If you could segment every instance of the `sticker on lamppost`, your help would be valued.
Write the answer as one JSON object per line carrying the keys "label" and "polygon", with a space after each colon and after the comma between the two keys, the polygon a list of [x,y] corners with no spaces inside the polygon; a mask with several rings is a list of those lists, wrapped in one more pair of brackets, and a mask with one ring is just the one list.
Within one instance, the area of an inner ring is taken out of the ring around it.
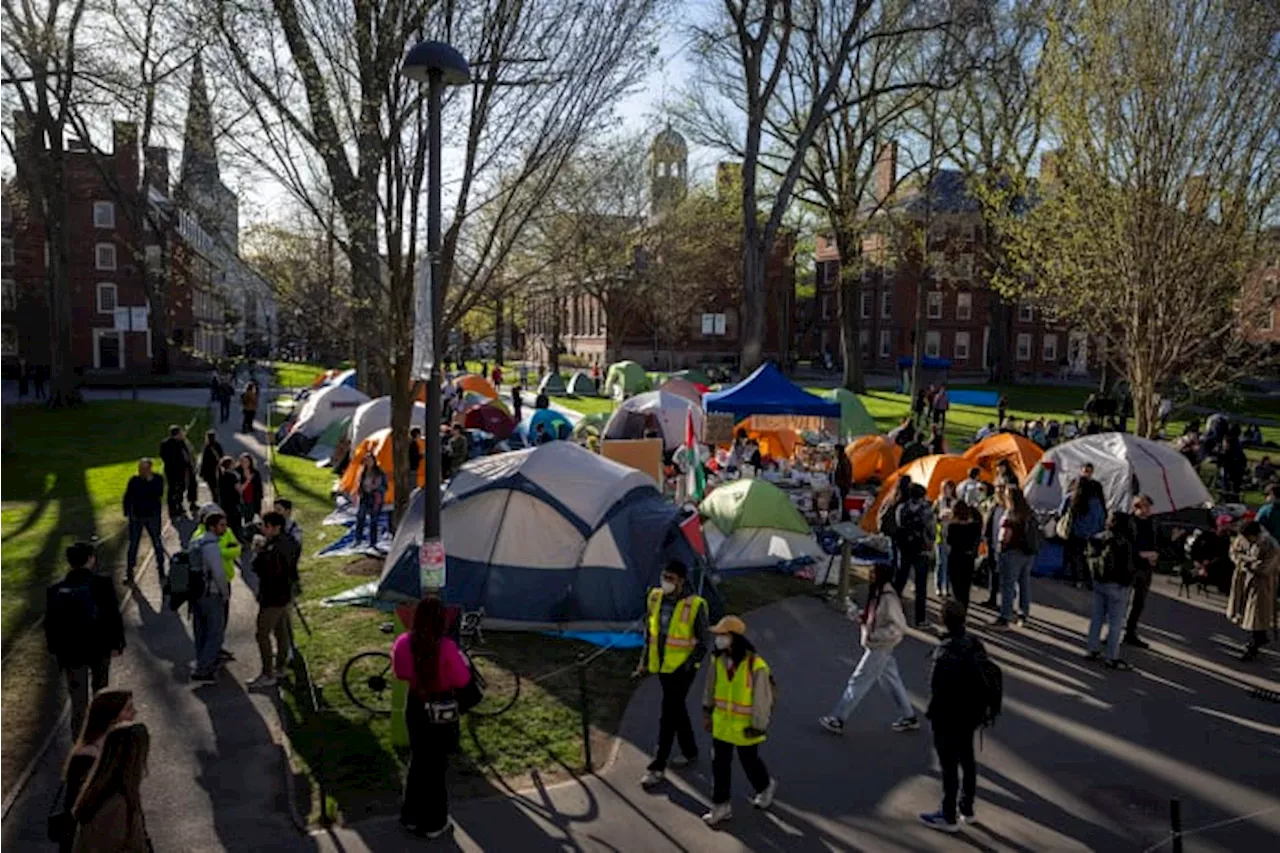
{"label": "sticker on lamppost", "polygon": [[420,543],[419,558],[421,586],[424,593],[444,588],[446,579],[445,551],[442,541],[436,537]]}

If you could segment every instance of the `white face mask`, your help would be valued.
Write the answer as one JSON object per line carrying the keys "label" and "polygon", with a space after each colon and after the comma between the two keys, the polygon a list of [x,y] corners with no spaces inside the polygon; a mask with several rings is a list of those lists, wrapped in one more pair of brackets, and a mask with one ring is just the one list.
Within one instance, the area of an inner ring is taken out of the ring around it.
{"label": "white face mask", "polygon": [[670,595],[675,592],[676,588],[675,583],[669,581],[663,580],[660,585],[662,592],[667,595]]}
{"label": "white face mask", "polygon": [[732,643],[732,636],[725,634],[715,635],[715,645],[718,650],[728,650]]}

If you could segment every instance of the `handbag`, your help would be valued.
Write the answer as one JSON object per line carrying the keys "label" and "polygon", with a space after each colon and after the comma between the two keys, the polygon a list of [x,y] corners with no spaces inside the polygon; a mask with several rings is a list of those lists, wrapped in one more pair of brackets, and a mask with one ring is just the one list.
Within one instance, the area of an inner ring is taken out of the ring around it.
{"label": "handbag", "polygon": [[468,661],[471,676],[466,685],[455,691],[455,699],[461,713],[467,713],[479,704],[483,699],[484,681],[472,663]]}
{"label": "handbag", "polygon": [[1064,513],[1056,520],[1055,532],[1058,538],[1064,540],[1069,539],[1072,526],[1072,513],[1069,511]]}
{"label": "handbag", "polygon": [[46,832],[48,840],[55,843],[61,843],[69,840],[73,837],[75,829],[75,821],[69,805],[65,802],[66,792],[66,784],[64,780],[59,785],[47,818],[47,825]]}

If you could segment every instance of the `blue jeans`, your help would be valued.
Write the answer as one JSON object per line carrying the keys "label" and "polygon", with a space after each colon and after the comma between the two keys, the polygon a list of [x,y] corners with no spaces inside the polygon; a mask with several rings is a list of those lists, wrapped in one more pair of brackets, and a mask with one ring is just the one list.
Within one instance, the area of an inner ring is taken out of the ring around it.
{"label": "blue jeans", "polygon": [[225,639],[227,614],[226,601],[220,595],[212,594],[201,597],[192,604],[193,633],[196,649],[196,666],[194,674],[209,675],[215,671],[218,663],[218,656]]}
{"label": "blue jeans", "polygon": [[947,594],[949,585],[948,564],[950,546],[944,542],[937,544],[935,548],[937,568],[935,580],[935,592],[940,596]]}
{"label": "blue jeans", "polygon": [[1128,600],[1128,588],[1115,583],[1095,583],[1093,593],[1093,607],[1088,636],[1088,649],[1091,653],[1099,650],[1102,628],[1105,621],[1108,630],[1105,657],[1108,661],[1115,660],[1119,655],[1119,650]]}
{"label": "blue jeans", "polygon": [[1030,572],[1035,560],[1035,554],[1026,554],[1016,551],[1006,551],[999,554],[1000,593],[1000,617],[1007,621],[1012,617],[1014,592],[1016,586],[1022,617],[1029,618],[1031,605],[1030,584]]}
{"label": "blue jeans", "polygon": [[914,717],[915,713],[907,694],[891,649],[866,649],[856,668],[850,676],[842,695],[835,705],[831,715],[845,722],[852,712],[874,685],[878,683],[897,704],[903,717]]}
{"label": "blue jeans", "polygon": [[381,501],[368,501],[361,499],[358,504],[355,531],[355,540],[357,545],[361,541],[367,520],[369,527],[369,542],[371,546],[376,546],[378,539],[378,519],[382,506]]}
{"label": "blue jeans", "polygon": [[163,577],[165,569],[165,553],[162,542],[161,533],[161,519],[159,515],[141,517],[131,517],[128,520],[129,540],[126,563],[128,571],[132,572],[137,564],[137,555],[142,534],[144,530],[148,533],[155,555],[159,574]]}

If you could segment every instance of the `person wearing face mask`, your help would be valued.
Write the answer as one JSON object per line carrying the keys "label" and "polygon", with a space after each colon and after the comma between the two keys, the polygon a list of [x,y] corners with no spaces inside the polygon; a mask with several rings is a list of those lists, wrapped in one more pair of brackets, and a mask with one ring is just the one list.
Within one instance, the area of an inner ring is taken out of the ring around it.
{"label": "person wearing face mask", "polygon": [[774,703],[774,686],[770,668],[745,636],[746,626],[741,618],[730,615],[723,618],[711,628],[715,644],[713,671],[708,676],[703,698],[703,727],[713,736],[713,789],[711,810],[702,817],[707,826],[715,826],[732,817],[730,794],[732,759],[735,748],[746,775],[756,792],[751,801],[756,808],[765,809],[773,803],[778,781],[771,777],[759,755],[759,745],[764,742]]}
{"label": "person wearing face mask", "polygon": [[[708,630],[708,604],[689,588],[686,565],[673,561],[663,570],[660,587],[651,589],[648,595],[645,640],[641,658],[635,673],[637,677],[650,673],[658,674],[663,694],[657,750],[640,784],[647,789],[662,783],[667,763],[680,768],[697,759],[697,743],[686,705],[686,698],[706,652],[705,638]],[[679,740],[681,755],[668,761],[675,739]]]}

